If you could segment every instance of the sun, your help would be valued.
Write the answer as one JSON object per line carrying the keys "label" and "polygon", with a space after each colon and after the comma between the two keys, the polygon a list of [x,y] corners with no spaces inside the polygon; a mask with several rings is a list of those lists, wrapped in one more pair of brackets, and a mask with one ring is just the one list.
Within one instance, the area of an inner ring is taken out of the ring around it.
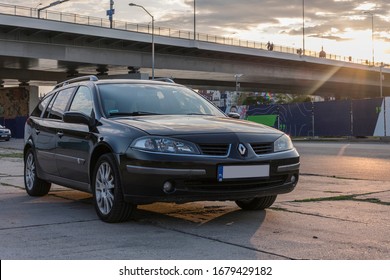
{"label": "sun", "polygon": [[357,30],[346,30],[338,36],[343,39],[338,41],[334,40],[324,40],[324,48],[329,50],[328,52],[330,53],[351,57],[353,61],[366,61],[364,60],[372,61],[372,51],[375,46],[375,40],[373,43],[372,38],[370,30],[355,31]]}
{"label": "sun", "polygon": [[371,30],[362,30],[358,31],[349,29],[338,35],[343,39],[339,41],[329,40],[324,40],[323,44],[328,53],[342,55],[347,57],[351,56],[354,62],[364,63],[366,61],[372,63],[373,59],[376,64],[380,62],[389,63],[390,61],[390,53],[389,44],[387,44],[382,40],[377,38],[375,32],[373,38]]}

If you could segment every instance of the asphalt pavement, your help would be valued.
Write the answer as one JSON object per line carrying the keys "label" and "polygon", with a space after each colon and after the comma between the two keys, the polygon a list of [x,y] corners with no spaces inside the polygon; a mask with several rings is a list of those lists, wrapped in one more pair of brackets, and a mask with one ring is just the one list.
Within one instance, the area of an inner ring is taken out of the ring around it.
{"label": "asphalt pavement", "polygon": [[[232,202],[200,202],[177,205],[170,203],[157,203],[139,207],[131,221],[120,224],[107,224],[99,220],[94,212],[91,195],[54,185],[49,195],[42,197],[29,197],[23,187],[23,161],[21,157],[23,141],[13,139],[9,142],[0,142],[0,259],[159,259],[169,260],[194,259],[208,260],[217,259],[266,259],[270,260],[301,259],[349,259],[353,260],[390,259],[390,218],[389,214],[390,200],[390,183],[385,174],[374,179],[357,178],[358,170],[348,177],[347,161],[362,161],[359,168],[366,162],[379,166],[388,162],[387,158],[379,157],[383,152],[372,155],[368,152],[365,144],[361,147],[322,143],[301,142],[296,145],[301,152],[302,169],[298,186],[292,193],[280,195],[272,207],[265,211],[250,212],[241,210]],[[390,151],[389,146],[368,146],[368,150],[384,149]],[[343,177],[338,175],[337,170],[342,170]],[[343,168],[336,168],[340,162]]]}

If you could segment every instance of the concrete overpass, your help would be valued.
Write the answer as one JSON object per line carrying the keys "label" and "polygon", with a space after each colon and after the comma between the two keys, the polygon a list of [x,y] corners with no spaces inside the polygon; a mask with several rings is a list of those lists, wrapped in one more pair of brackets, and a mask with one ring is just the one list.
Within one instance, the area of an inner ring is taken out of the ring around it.
{"label": "concrete overpass", "polygon": [[[359,63],[317,57],[309,55],[299,56],[294,51],[267,51],[262,44],[257,45],[239,46],[216,40],[205,40],[199,34],[196,41],[192,36],[185,38],[167,33],[156,27],[155,34],[155,77],[172,77],[178,82],[197,88],[220,89],[235,89],[235,74],[244,74],[239,80],[242,90],[266,91],[279,93],[308,94],[327,96],[359,98],[380,96],[380,71],[385,76],[382,85],[383,96],[390,96],[390,70],[383,67],[366,65]],[[111,29],[104,26],[102,18],[100,24],[97,18],[88,18],[76,15],[59,13],[46,13],[40,18],[35,17],[36,9],[17,7],[6,9],[0,4],[0,80],[5,84],[14,82],[36,84],[40,85],[62,81],[68,77],[91,74],[108,75],[123,75],[138,69],[142,72],[151,73],[151,30],[137,25],[137,30],[131,25],[126,24]]]}

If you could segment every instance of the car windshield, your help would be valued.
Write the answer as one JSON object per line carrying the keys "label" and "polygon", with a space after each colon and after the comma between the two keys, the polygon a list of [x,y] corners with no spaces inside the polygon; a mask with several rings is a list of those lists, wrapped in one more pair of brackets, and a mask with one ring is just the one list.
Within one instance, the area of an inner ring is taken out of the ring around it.
{"label": "car windshield", "polygon": [[222,112],[211,104],[197,93],[185,87],[175,85],[149,84],[135,84],[119,83],[117,84],[102,84],[98,85],[101,100],[104,113],[107,117],[130,116],[153,115],[204,115],[225,116]]}

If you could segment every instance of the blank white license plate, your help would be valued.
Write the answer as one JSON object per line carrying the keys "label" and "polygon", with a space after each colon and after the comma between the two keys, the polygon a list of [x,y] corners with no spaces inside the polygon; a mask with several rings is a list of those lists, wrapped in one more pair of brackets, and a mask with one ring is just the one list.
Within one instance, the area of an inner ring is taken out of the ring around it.
{"label": "blank white license plate", "polygon": [[219,166],[218,167],[218,181],[221,181],[227,179],[251,178],[254,178],[269,177],[270,171],[270,166],[268,165],[251,165],[241,166],[243,165],[225,166],[221,165]]}

